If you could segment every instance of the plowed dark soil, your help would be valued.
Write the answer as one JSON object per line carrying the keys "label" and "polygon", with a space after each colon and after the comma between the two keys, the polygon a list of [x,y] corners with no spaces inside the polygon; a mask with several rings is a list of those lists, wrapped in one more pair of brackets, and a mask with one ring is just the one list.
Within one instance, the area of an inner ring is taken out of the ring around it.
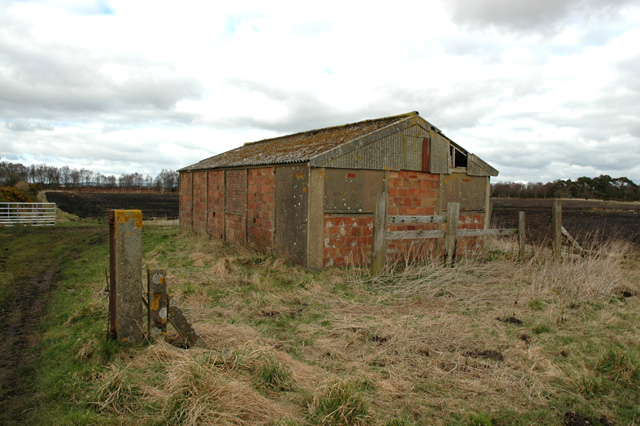
{"label": "plowed dark soil", "polygon": [[107,193],[85,192],[46,192],[46,197],[49,202],[56,203],[57,207],[68,213],[74,214],[82,218],[107,219],[109,210],[115,209],[136,210],[141,210],[145,219],[152,218],[177,219],[179,214],[179,198],[177,193],[125,193],[117,192]]}
{"label": "plowed dark soil", "polygon": [[[630,203],[590,200],[579,200],[571,199],[562,201],[562,214],[563,226],[579,241],[600,241],[612,239],[629,240],[640,247],[640,203]],[[534,243],[542,244],[550,242],[551,236],[551,215],[553,199],[505,199],[493,198],[492,226],[502,228],[514,228],[518,226],[518,211],[524,211],[526,218],[527,238]]]}

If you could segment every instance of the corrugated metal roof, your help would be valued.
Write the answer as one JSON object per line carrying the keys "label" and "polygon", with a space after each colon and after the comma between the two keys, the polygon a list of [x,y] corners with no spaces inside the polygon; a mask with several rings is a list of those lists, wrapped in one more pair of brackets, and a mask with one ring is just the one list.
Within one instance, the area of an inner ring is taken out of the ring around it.
{"label": "corrugated metal roof", "polygon": [[291,163],[303,163],[320,154],[337,147],[418,115],[417,111],[405,114],[363,121],[355,123],[298,133],[246,144],[238,148],[206,159],[180,170],[186,171],[221,168]]}

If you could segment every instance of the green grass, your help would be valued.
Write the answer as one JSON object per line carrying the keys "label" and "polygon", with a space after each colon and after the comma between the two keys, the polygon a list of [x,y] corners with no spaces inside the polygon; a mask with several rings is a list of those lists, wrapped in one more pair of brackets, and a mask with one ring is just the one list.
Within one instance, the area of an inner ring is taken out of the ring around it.
{"label": "green grass", "polygon": [[[185,350],[159,341],[126,348],[106,339],[107,304],[105,274],[108,263],[108,244],[105,224],[79,221],[44,230],[21,228],[0,231],[0,247],[17,247],[0,254],[4,280],[0,282],[0,301],[12,301],[18,286],[50,267],[59,267],[59,278],[40,326],[39,357],[23,371],[23,397],[0,402],[0,424],[156,425],[167,424],[348,425],[403,426],[434,425],[558,425],[567,411],[575,411],[598,422],[602,415],[616,424],[632,424],[640,419],[640,354],[637,325],[640,320],[640,297],[621,298],[615,290],[573,293],[558,278],[552,288],[536,284],[536,279],[547,279],[557,266],[539,259],[516,264],[507,251],[497,249],[481,260],[462,261],[452,270],[430,265],[412,267],[376,278],[354,269],[311,272],[276,258],[179,232],[176,227],[145,225],[143,232],[144,266],[168,268],[168,288],[209,346]],[[601,272],[633,287],[640,270],[640,257],[630,253],[621,269]],[[482,357],[481,353],[501,353],[503,360]],[[571,277],[573,269],[558,271],[559,277]],[[170,328],[168,342],[178,342],[175,332]],[[501,322],[512,315],[523,324]],[[579,263],[566,266],[579,270]]]}

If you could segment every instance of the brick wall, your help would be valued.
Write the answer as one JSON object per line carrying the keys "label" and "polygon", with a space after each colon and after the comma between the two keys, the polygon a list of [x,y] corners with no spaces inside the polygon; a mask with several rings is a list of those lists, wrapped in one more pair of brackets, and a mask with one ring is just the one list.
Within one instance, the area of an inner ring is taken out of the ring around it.
{"label": "brick wall", "polygon": [[[457,249],[457,256],[467,256],[481,253],[483,246],[483,237],[466,237],[464,238],[458,238]],[[484,214],[472,213],[464,213],[460,215],[459,222],[459,229],[484,229]]]}
{"label": "brick wall", "polygon": [[362,265],[368,264],[370,260],[373,230],[373,215],[348,215],[326,214],[324,216],[323,251],[323,263],[325,267],[333,266]]}
{"label": "brick wall", "polygon": [[231,243],[242,243],[246,242],[246,178],[247,169],[240,170],[230,170],[226,171],[225,186],[225,202],[226,240]]}
{"label": "brick wall", "polygon": [[207,191],[208,217],[207,231],[212,238],[217,239],[224,239],[224,171],[220,170],[208,171],[208,187]]}
{"label": "brick wall", "polygon": [[[401,215],[435,215],[439,201],[439,175],[421,172],[407,171],[391,171],[388,180],[388,215],[392,216]],[[438,239],[421,240],[388,240],[387,254],[391,261],[410,257],[426,258],[434,255],[438,245]],[[388,231],[399,231],[432,230],[439,229],[440,224],[416,224],[393,224],[388,226]]]}
{"label": "brick wall", "polygon": [[179,209],[180,225],[182,229],[191,229],[192,225],[191,209],[192,207],[192,193],[191,189],[192,181],[192,174],[189,172],[184,172],[180,174],[179,181],[179,192],[180,196],[179,205]]}
{"label": "brick wall", "polygon": [[254,244],[258,248],[263,251],[270,252],[273,246],[274,218],[275,171],[275,168],[261,168],[257,169],[249,169],[247,177],[247,241]]}
{"label": "brick wall", "polygon": [[198,233],[203,234],[206,232],[206,223],[207,219],[206,215],[207,191],[207,171],[196,171],[192,173],[193,185],[193,205],[192,216],[193,230]]}

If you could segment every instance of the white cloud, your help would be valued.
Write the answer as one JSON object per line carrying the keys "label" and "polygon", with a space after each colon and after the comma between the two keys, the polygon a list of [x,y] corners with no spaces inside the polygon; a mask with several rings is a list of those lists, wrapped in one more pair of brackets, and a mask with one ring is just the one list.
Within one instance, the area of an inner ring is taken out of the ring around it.
{"label": "white cloud", "polygon": [[449,136],[499,169],[503,180],[546,180],[597,174],[625,175],[640,183],[640,119],[635,111],[640,101],[639,7],[633,1],[577,0],[562,2],[547,0],[412,1],[399,5],[371,2],[217,2],[124,1],[37,0],[0,2],[0,151],[0,158],[89,168],[107,174],[137,171],[154,175],[164,168],[177,169],[246,142],[283,134],[416,110]]}

